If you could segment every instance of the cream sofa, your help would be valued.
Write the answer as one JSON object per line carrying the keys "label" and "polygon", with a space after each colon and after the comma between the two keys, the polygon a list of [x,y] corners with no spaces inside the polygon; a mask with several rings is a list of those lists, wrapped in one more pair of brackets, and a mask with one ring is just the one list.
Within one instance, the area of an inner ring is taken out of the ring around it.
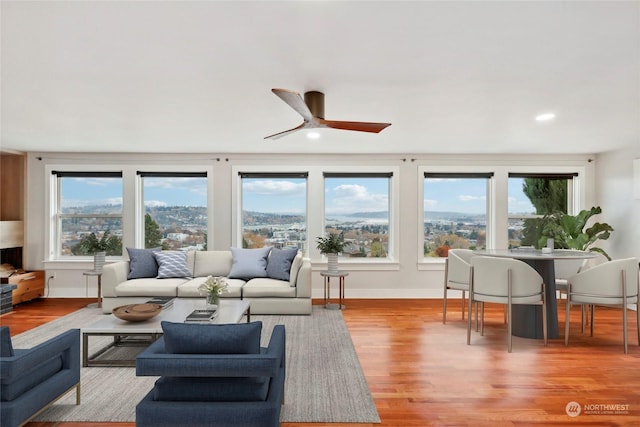
{"label": "cream sofa", "polygon": [[[193,274],[191,278],[141,278],[128,280],[129,260],[112,263],[104,266],[102,278],[102,308],[104,313],[111,313],[114,308],[123,305],[144,302],[152,297],[167,296],[182,298],[205,298],[198,292],[198,287],[210,276],[227,276],[231,270],[233,260],[231,251],[190,251],[187,255],[187,265]],[[292,261],[289,281],[266,278],[254,278],[246,281],[241,279],[227,279],[229,291],[223,294],[221,298],[230,298],[251,300],[251,314],[310,314],[312,310],[311,291],[311,265],[309,259],[299,254]]]}

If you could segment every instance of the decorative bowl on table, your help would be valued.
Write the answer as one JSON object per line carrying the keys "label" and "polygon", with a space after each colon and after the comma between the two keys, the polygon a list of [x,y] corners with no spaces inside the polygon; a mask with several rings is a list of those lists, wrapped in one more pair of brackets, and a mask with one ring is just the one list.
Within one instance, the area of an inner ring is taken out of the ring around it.
{"label": "decorative bowl on table", "polygon": [[132,304],[121,306],[114,308],[112,312],[117,318],[131,322],[138,322],[148,320],[159,314],[162,310],[162,306],[158,304],[144,303],[142,304]]}

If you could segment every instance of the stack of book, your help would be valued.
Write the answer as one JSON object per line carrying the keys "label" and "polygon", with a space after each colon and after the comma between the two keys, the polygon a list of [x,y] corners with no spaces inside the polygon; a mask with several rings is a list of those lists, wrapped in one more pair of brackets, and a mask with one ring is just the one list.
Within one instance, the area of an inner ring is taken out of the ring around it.
{"label": "stack of book", "polygon": [[196,309],[188,315],[185,319],[185,323],[208,323],[214,320],[217,315],[217,309]]}
{"label": "stack of book", "polygon": [[167,308],[172,306],[174,298],[172,297],[153,297],[153,298],[147,301],[146,303],[155,304],[157,304],[161,306],[163,310]]}

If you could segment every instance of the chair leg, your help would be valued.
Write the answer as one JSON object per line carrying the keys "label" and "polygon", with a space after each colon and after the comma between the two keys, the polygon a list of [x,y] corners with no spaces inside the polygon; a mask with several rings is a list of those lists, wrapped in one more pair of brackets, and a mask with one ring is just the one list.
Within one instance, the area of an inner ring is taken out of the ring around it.
{"label": "chair leg", "polygon": [[76,405],[80,405],[81,403],[81,385],[79,382],[76,387]]}
{"label": "chair leg", "polygon": [[446,283],[444,288],[443,303],[443,318],[442,323],[445,324],[446,324],[446,319],[447,301],[447,290]]}
{"label": "chair leg", "polygon": [[512,351],[512,307],[511,302],[510,300],[508,305],[507,312],[507,324],[508,346],[508,352],[511,353]]}
{"label": "chair leg", "polygon": [[591,317],[590,322],[590,336],[593,337],[594,331],[594,325],[595,317],[594,319],[595,311],[595,306],[596,305],[592,304],[590,306]]}
{"label": "chair leg", "polygon": [[484,336],[484,328],[485,324],[484,319],[485,318],[484,314],[484,310],[485,306],[484,307],[484,302],[481,302],[480,305],[481,309],[480,322],[480,328],[481,336]]}
{"label": "chair leg", "polygon": [[565,342],[565,346],[568,346],[569,335],[570,321],[570,305],[571,307],[570,299],[571,301],[570,294],[570,288],[568,288],[567,293],[566,305],[565,326],[565,331],[564,336]]}
{"label": "chair leg", "polygon": [[[622,308],[623,316],[623,331],[624,353],[628,355],[628,340],[627,319],[627,307],[625,303]],[[626,297],[625,299],[622,301],[626,301]]]}
{"label": "chair leg", "polygon": [[640,346],[640,303],[636,303],[636,317],[638,341],[638,345]]}
{"label": "chair leg", "polygon": [[461,311],[462,315],[462,320],[464,320],[465,316],[465,292],[466,291],[462,290],[462,307]]}
{"label": "chair leg", "polygon": [[548,334],[547,313],[546,295],[546,291],[544,283],[542,285],[542,304],[543,326],[543,330],[544,346],[546,347],[548,343],[547,334]]}
{"label": "chair leg", "polygon": [[508,272],[508,303],[507,324],[508,352],[511,353],[512,351],[512,292],[511,273],[511,269]]}
{"label": "chair leg", "polygon": [[[472,292],[470,292],[469,297],[468,311],[467,322],[467,345],[470,345],[471,325],[472,321],[472,306],[474,305]],[[476,313],[476,317],[477,319],[477,315]]]}
{"label": "chair leg", "polygon": [[622,297],[623,305],[622,309],[623,319],[623,331],[624,353],[628,355],[628,341],[627,318],[627,307],[626,300],[627,302],[626,287],[626,277],[623,269],[622,276]]}

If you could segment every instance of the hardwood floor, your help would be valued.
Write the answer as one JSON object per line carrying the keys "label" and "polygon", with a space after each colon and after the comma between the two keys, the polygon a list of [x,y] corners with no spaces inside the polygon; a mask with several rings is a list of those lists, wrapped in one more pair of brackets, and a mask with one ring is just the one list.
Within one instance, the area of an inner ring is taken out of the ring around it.
{"label": "hardwood floor", "polygon": [[[460,301],[451,300],[448,306],[448,322],[443,326],[441,300],[346,300],[347,308],[343,313],[380,416],[382,424],[284,423],[282,427],[399,426],[407,427],[430,426],[640,426],[640,357],[634,311],[629,310],[629,355],[623,353],[621,309],[597,308],[594,338],[580,333],[579,308],[572,309],[570,342],[568,347],[564,347],[563,326],[560,339],[551,340],[546,348],[541,341],[514,337],[512,354],[507,352],[502,306],[487,306],[485,336],[473,331],[470,346],[466,346],[466,324],[460,317]],[[33,327],[86,305],[87,300],[60,300],[49,299],[22,304],[12,312],[0,317],[0,324],[9,325],[13,334]],[[86,427],[90,426],[131,427],[135,423],[29,423],[26,427]],[[581,404],[581,414],[575,417],[568,416],[565,409],[571,401]],[[559,303],[561,326],[564,321],[564,305]]]}

